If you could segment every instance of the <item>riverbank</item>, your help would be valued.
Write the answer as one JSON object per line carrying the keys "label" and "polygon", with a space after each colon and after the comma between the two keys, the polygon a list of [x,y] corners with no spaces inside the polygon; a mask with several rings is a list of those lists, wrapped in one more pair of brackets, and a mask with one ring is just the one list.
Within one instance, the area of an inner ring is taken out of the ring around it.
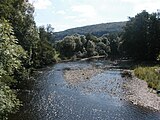
{"label": "riverbank", "polygon": [[[129,101],[136,105],[139,105],[144,107],[149,108],[153,110],[160,110],[160,98],[153,89],[148,88],[148,86],[146,82],[137,78],[132,74],[133,77],[131,78],[127,78],[129,77],[124,78],[124,82],[122,88],[123,86],[124,93],[123,91],[124,96],[123,100],[124,99],[127,101]],[[96,75],[104,71],[103,69],[99,68],[91,67],[93,68],[79,69],[74,69],[64,70],[64,77],[67,82],[74,85],[79,83],[84,82],[88,80],[95,75]]]}
{"label": "riverbank", "polygon": [[132,74],[132,78],[125,78],[124,84],[125,94],[125,99],[132,102],[134,104],[142,106],[147,108],[151,108],[149,109],[160,111],[160,98],[156,93],[156,91],[150,88],[148,88],[147,82],[143,80],[139,79],[136,77],[135,76],[133,72]]}

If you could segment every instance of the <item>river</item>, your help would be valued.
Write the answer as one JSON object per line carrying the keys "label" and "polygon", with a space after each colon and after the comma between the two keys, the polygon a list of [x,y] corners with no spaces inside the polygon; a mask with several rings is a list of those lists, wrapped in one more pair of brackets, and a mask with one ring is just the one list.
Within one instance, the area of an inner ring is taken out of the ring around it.
{"label": "river", "polygon": [[71,85],[66,82],[63,75],[65,68],[76,69],[81,69],[93,66],[104,67],[106,64],[104,61],[97,61],[93,62],[77,62],[59,63],[43,71],[43,73],[38,76],[36,82],[31,84],[32,87],[20,93],[20,98],[23,102],[23,106],[17,114],[11,116],[9,120],[160,120],[160,113],[149,109],[134,105],[127,101],[123,100],[123,91],[122,87],[124,78],[121,77],[121,69],[114,68],[112,65],[108,64],[107,63],[109,69],[105,69],[102,73],[96,75],[89,80],[85,82],[80,83],[76,85]]}

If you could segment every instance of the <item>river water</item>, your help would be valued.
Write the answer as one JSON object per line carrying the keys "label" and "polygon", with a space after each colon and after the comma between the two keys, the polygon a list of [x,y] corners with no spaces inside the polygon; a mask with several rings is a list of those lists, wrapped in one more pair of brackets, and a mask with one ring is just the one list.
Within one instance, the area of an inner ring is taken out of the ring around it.
{"label": "river water", "polygon": [[43,73],[39,75],[35,83],[31,85],[32,87],[27,90],[23,91],[20,97],[23,102],[23,106],[17,114],[11,116],[9,120],[160,120],[160,113],[138,106],[134,105],[127,101],[123,100],[123,88],[122,90],[123,83],[123,79],[120,74],[122,69],[113,68],[112,65],[108,64],[106,65],[111,69],[106,69],[101,73],[93,77],[89,80],[75,85],[68,84],[64,79],[63,73],[65,68],[76,69],[80,69],[88,67],[88,68],[93,66],[104,67],[104,61],[96,61],[94,62],[78,62],[60,63],[53,66],[48,69],[43,71]]}

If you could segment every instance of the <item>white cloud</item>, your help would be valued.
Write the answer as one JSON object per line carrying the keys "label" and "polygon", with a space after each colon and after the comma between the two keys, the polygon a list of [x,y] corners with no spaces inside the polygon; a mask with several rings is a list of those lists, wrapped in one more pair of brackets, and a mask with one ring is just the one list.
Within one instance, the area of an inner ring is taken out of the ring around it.
{"label": "white cloud", "polygon": [[67,20],[72,20],[77,18],[77,17],[73,15],[70,15],[63,17]]}
{"label": "white cloud", "polygon": [[76,22],[81,23],[90,22],[88,21],[93,22],[96,20],[97,20],[98,16],[96,9],[95,10],[94,6],[83,4],[85,5],[80,5],[82,4],[78,5],[75,5],[71,7],[71,11],[75,14],[76,18],[73,20]]}
{"label": "white cloud", "polygon": [[160,6],[159,8],[160,2],[160,0],[153,0],[155,1],[151,0],[122,0],[120,1],[127,2],[133,5],[133,9],[134,13],[138,13],[142,11],[142,10],[146,10],[148,12],[153,13],[151,12],[156,12],[158,8],[159,10]]}
{"label": "white cloud", "polygon": [[52,4],[51,0],[29,0],[30,3],[34,3],[33,4],[36,9],[46,9],[52,5]]}
{"label": "white cloud", "polygon": [[133,3],[137,3],[135,4],[139,3],[152,2],[156,2],[160,0],[153,0],[155,1],[151,0],[121,0],[121,1]]}
{"label": "white cloud", "polygon": [[52,26],[55,28],[55,32],[59,31],[63,31],[63,30],[71,28],[71,25],[67,24],[56,23],[55,25],[53,22]]}
{"label": "white cloud", "polygon": [[63,10],[59,10],[61,11],[57,11],[56,14],[63,15],[65,15],[67,13]]}
{"label": "white cloud", "polygon": [[153,2],[149,1],[147,2],[145,2],[141,4],[137,4],[134,9],[135,12],[141,12],[142,10],[146,10],[148,12],[153,13],[151,12],[156,12],[159,7],[160,3],[160,1],[155,2],[157,1],[154,2],[152,1]]}
{"label": "white cloud", "polygon": [[[44,22],[44,24],[50,23],[54,23],[53,26],[54,26],[56,31],[62,30],[74,27],[100,23],[110,22],[117,21],[122,21],[127,20],[128,15],[129,16],[134,16],[138,13],[139,13],[143,10],[145,10],[150,13],[155,12],[159,9],[160,9],[160,0],[28,0],[32,3],[33,3],[36,8],[37,14],[36,18],[37,22]],[[47,11],[41,11],[37,10],[38,9],[44,9]],[[53,7],[54,4],[54,9]],[[55,15],[50,15],[53,14]]]}
{"label": "white cloud", "polygon": [[83,17],[93,17],[97,15],[96,11],[94,7],[90,5],[74,5],[76,6],[72,6],[71,9],[73,12],[77,12],[77,14]]}
{"label": "white cloud", "polygon": [[80,19],[76,19],[75,22],[80,23],[86,22],[88,19],[84,18]]}

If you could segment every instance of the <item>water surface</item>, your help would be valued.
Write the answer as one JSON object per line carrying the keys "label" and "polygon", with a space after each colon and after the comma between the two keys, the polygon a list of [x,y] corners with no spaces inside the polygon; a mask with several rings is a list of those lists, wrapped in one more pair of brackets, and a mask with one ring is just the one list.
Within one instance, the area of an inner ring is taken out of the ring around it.
{"label": "water surface", "polygon": [[111,67],[110,69],[106,69],[101,73],[93,77],[88,81],[75,85],[71,85],[67,83],[64,79],[63,73],[63,69],[67,68],[76,69],[89,68],[93,66],[104,67],[104,62],[100,61],[91,62],[90,63],[84,62],[77,62],[63,63],[57,64],[52,67],[48,70],[46,70],[38,77],[36,82],[31,89],[25,92],[21,96],[24,102],[24,106],[21,108],[20,112],[15,115],[11,116],[10,120],[160,120],[160,113],[138,106],[132,104],[123,100],[123,88],[122,90],[123,83],[123,79],[120,74],[121,70],[115,68],[111,68],[112,65],[108,64],[106,65]]}

